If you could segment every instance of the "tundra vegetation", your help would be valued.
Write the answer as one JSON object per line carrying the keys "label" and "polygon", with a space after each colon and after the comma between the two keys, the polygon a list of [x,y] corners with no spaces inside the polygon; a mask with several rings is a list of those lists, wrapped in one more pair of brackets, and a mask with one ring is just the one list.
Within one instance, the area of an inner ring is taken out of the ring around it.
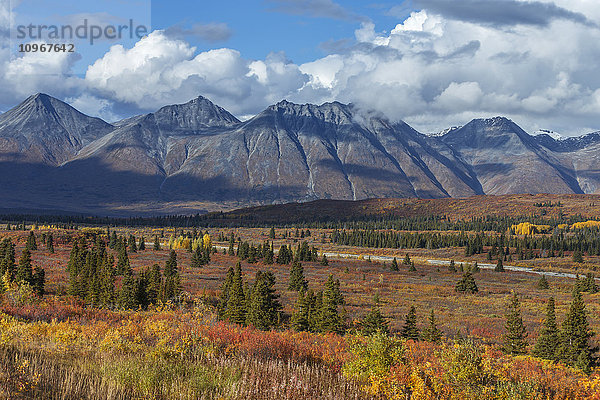
{"label": "tundra vegetation", "polygon": [[[600,264],[600,228],[591,218],[581,222],[572,217],[503,217],[489,217],[450,221],[436,218],[420,218],[344,223],[249,226],[177,226],[177,219],[169,226],[105,220],[102,226],[78,222],[8,221],[0,232],[0,398],[176,399],[599,399],[600,375],[597,346],[600,329],[600,307],[595,272]],[[577,278],[511,270],[516,265],[541,271],[570,272]],[[534,207],[550,207],[546,202]]]}

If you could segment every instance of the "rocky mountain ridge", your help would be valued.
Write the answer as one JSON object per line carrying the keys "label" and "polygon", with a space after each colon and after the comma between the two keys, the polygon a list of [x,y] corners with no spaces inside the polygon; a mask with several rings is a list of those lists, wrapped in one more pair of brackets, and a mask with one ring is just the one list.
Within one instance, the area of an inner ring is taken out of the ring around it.
{"label": "rocky mountain ridge", "polygon": [[83,114],[61,101],[44,94],[36,94],[0,116],[0,182],[5,189],[0,195],[0,208],[56,209],[107,214],[185,212],[234,208],[243,206],[324,199],[356,200],[370,198],[412,197],[429,198],[462,197],[485,194],[542,193],[597,193],[600,188],[600,132],[576,138],[557,140],[546,134],[531,136],[507,118],[477,119],[434,136],[421,134],[402,121],[392,122],[377,113],[369,113],[354,106],[335,102],[319,105],[279,102],[243,123],[230,113],[201,96],[184,104],[166,106],[155,112],[130,118],[111,124]]}

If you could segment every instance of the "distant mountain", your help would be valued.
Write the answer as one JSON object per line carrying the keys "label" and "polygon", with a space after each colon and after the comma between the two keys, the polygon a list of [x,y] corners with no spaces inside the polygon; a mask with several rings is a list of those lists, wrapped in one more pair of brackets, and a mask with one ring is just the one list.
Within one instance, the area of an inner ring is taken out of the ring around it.
{"label": "distant mountain", "polygon": [[392,122],[376,113],[368,113],[353,106],[336,102],[319,105],[301,105],[283,101],[268,108],[250,120],[243,122],[202,96],[183,104],[166,106],[153,113],[137,116],[111,124],[82,114],[65,103],[46,95],[37,94],[0,117],[0,208],[56,209],[105,214],[188,212],[209,209],[229,209],[243,206],[323,199],[353,200],[388,197],[445,198],[489,194],[530,193],[594,193],[600,188],[599,163],[600,133],[559,141],[546,134],[531,136],[507,118],[477,119],[434,136],[421,134],[402,121]]}
{"label": "distant mountain", "polygon": [[113,126],[99,119],[86,116],[64,102],[44,94],[37,94],[28,98],[21,104],[5,113],[0,114],[0,160],[11,160],[28,161],[53,165],[58,165],[74,156],[82,147],[103,136],[113,130]]}
{"label": "distant mountain", "polygon": [[534,137],[529,135],[509,119],[498,117],[490,119],[475,119],[460,129],[454,130],[443,136],[441,140],[454,150],[465,164],[469,165],[482,187],[484,193],[497,195],[504,194],[535,193],[583,193],[577,182],[574,171],[563,166],[552,152],[538,143]]}

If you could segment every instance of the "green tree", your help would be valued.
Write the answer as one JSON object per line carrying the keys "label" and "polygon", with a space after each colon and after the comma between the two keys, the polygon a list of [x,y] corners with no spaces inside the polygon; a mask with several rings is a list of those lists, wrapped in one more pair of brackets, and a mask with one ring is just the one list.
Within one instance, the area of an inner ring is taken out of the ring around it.
{"label": "green tree", "polygon": [[31,285],[33,282],[33,272],[31,262],[31,254],[29,250],[25,248],[22,253],[21,258],[20,256],[19,262],[16,273],[16,281],[22,283],[26,283]]}
{"label": "green tree", "polygon": [[474,278],[471,272],[466,272],[461,279],[457,283],[455,287],[455,291],[462,293],[468,293],[473,294],[478,292],[478,288]]}
{"label": "green tree", "polygon": [[241,265],[238,261],[235,268],[229,292],[225,314],[225,318],[231,322],[242,325],[246,322],[247,306],[246,296],[243,288],[244,284],[241,271]]}
{"label": "green tree", "polygon": [[397,264],[397,259],[394,257],[392,261],[390,269],[393,271],[399,271],[398,262]]}
{"label": "green tree", "polygon": [[579,291],[574,291],[572,301],[568,312],[562,324],[560,334],[560,345],[558,351],[559,359],[569,365],[578,367],[587,372],[593,366],[595,349],[590,344],[590,339],[595,335],[588,325],[586,307],[581,294]]}
{"label": "green tree", "polygon": [[165,263],[164,274],[165,277],[171,277],[177,275],[178,271],[177,266],[177,255],[175,251],[176,250],[170,250],[169,258],[168,259]]}
{"label": "green tree", "polygon": [[271,239],[275,239],[275,231],[274,227],[271,227],[270,229],[269,238]]}
{"label": "green tree", "polygon": [[146,249],[145,244],[145,237],[142,235],[140,238],[138,248],[138,250],[143,251]]}
{"label": "green tree", "polygon": [[326,253],[323,253],[322,258],[320,264],[320,265],[324,266],[328,266],[329,264],[328,260],[325,254]]}
{"label": "green tree", "polygon": [[546,318],[536,343],[532,351],[532,354],[537,357],[555,361],[557,360],[557,351],[560,344],[560,340],[558,328],[556,321],[555,310],[555,302],[553,297],[550,297],[547,305]]}
{"label": "green tree", "polygon": [[160,297],[163,302],[166,302],[170,300],[174,300],[181,292],[180,282],[180,278],[178,273],[176,252],[172,249],[168,259],[165,263],[164,274],[164,282],[162,288]]}
{"label": "green tree", "polygon": [[503,350],[508,354],[518,355],[526,353],[527,345],[526,337],[528,336],[521,316],[520,309],[519,299],[516,293],[513,292],[513,294],[509,302],[506,317],[505,328],[507,332],[504,336]]}
{"label": "green tree", "polygon": [[407,253],[403,261],[403,264],[407,266],[411,265],[411,260],[409,254],[410,253]]}
{"label": "green tree", "polygon": [[457,270],[455,266],[455,262],[454,260],[450,260],[449,267],[449,272],[453,272],[451,273],[457,272]]}
{"label": "green tree", "polygon": [[336,333],[343,333],[344,329],[344,321],[338,310],[338,306],[343,303],[343,298],[341,295],[339,288],[339,280],[336,284],[336,282],[331,274],[326,282],[322,297],[322,305],[320,311],[320,319],[319,323],[321,331],[327,333],[331,332]]}
{"label": "green tree", "polygon": [[389,327],[387,319],[382,313],[378,304],[375,303],[372,307],[369,313],[365,316],[361,322],[361,333],[367,336],[377,332],[381,332],[389,335]]}
{"label": "green tree", "polygon": [[422,339],[429,342],[437,343],[441,342],[442,337],[443,335],[441,330],[437,326],[435,318],[434,310],[432,308],[428,321],[430,322],[427,326],[422,332]]}
{"label": "green tree", "polygon": [[494,271],[498,272],[502,272],[506,271],[504,269],[502,258],[498,258],[497,264],[496,265],[494,269]]}
{"label": "green tree", "polygon": [[46,241],[47,250],[52,254],[55,252],[54,247],[54,242],[52,233],[49,233],[49,234]]}
{"label": "green tree", "polygon": [[118,294],[118,303],[121,308],[126,309],[133,309],[137,307],[136,301],[136,297],[137,287],[134,277],[131,275],[126,275],[123,280],[121,288]]}
{"label": "green tree", "polygon": [[3,277],[6,276],[12,281],[15,277],[16,273],[15,254],[15,246],[10,238],[5,238],[2,242],[0,246],[0,252],[2,256],[0,259],[0,272]]}
{"label": "green tree", "polygon": [[572,258],[573,262],[579,263],[583,263],[584,262],[582,254],[582,252],[578,250],[575,250],[573,253]]}
{"label": "green tree", "polygon": [[45,271],[42,267],[38,266],[36,266],[34,270],[32,278],[33,284],[32,283],[33,288],[37,295],[42,296],[45,294]]}
{"label": "green tree", "polygon": [[300,331],[309,331],[310,327],[310,299],[308,293],[302,291],[298,293],[298,299],[296,300],[294,313],[292,313],[291,322],[291,326],[293,330]]}
{"label": "green tree", "polygon": [[290,273],[290,279],[288,289],[300,292],[300,291],[304,291],[308,289],[308,283],[304,276],[304,271],[302,265],[299,261],[294,261],[291,268]]}
{"label": "green tree", "polygon": [[135,253],[137,252],[137,247],[136,240],[135,236],[131,234],[129,237],[128,244],[128,245],[130,252]]}
{"label": "green tree", "polygon": [[230,267],[227,272],[226,276],[221,286],[221,292],[219,296],[219,301],[217,307],[217,315],[219,319],[224,320],[226,317],[227,310],[227,306],[229,299],[231,287],[233,284],[234,273],[234,268]]}
{"label": "green tree", "polygon": [[405,323],[402,329],[401,336],[407,339],[417,341],[419,340],[420,333],[417,325],[417,321],[416,308],[412,305],[405,318]]}
{"label": "green tree", "polygon": [[129,260],[126,247],[127,246],[121,245],[118,251],[117,271],[116,271],[118,275],[131,275],[132,271]]}
{"label": "green tree", "polygon": [[158,235],[155,235],[154,238],[154,243],[153,248],[155,251],[159,251],[161,247]]}
{"label": "green tree", "polygon": [[204,248],[203,250],[202,246],[197,246],[193,253],[192,254],[191,260],[190,267],[195,268],[199,268],[205,265]]}
{"label": "green tree", "polygon": [[31,230],[26,243],[26,249],[30,251],[38,250],[37,249],[37,243],[35,235],[33,231],[32,232]]}
{"label": "green tree", "polygon": [[542,274],[541,278],[539,279],[537,283],[537,287],[542,290],[546,290],[549,289],[549,283],[545,276],[545,275]]}
{"label": "green tree", "polygon": [[258,271],[256,274],[256,279],[251,292],[246,320],[247,324],[259,329],[266,330],[273,328],[277,325],[279,318],[279,314],[282,308],[274,288],[275,282],[275,276],[270,272],[264,272]]}
{"label": "green tree", "polygon": [[162,280],[162,276],[159,264],[154,264],[151,268],[148,275],[147,295],[148,303],[151,304],[157,304],[159,299],[160,290],[163,283]]}

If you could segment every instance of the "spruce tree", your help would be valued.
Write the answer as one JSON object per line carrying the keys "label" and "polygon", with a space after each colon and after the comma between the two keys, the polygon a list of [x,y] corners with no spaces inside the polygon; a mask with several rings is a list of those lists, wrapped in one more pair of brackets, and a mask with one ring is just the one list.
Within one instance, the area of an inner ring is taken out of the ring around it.
{"label": "spruce tree", "polygon": [[129,260],[126,247],[127,246],[121,245],[118,252],[117,271],[116,271],[118,275],[131,275],[132,271]]}
{"label": "spruce tree", "polygon": [[594,334],[589,327],[586,309],[581,293],[578,291],[573,291],[573,299],[568,312],[562,324],[560,332],[560,345],[558,351],[559,359],[569,365],[578,367],[587,372],[595,362],[594,355],[595,350],[590,344],[590,340]]}
{"label": "spruce tree", "polygon": [[[538,289],[545,290],[549,289],[549,284],[544,274],[543,273],[540,279],[539,279],[537,283],[537,287]],[[554,302],[553,298],[552,301],[553,302]]]}
{"label": "spruce tree", "polygon": [[450,260],[449,268],[449,272],[453,272],[451,273],[457,272],[457,270],[455,266],[455,262],[454,260]]}
{"label": "spruce tree", "polygon": [[174,300],[181,292],[180,283],[180,278],[178,273],[177,264],[177,257],[175,251],[171,249],[169,259],[166,261],[164,271],[164,281],[160,297],[163,302],[166,302],[170,300]]}
{"label": "spruce tree", "polygon": [[325,288],[322,295],[322,304],[320,314],[320,319],[319,323],[321,331],[327,333],[331,332],[336,333],[343,333],[344,329],[344,322],[338,310],[338,306],[344,301],[339,290],[339,282],[338,285],[331,274],[325,284]]}
{"label": "spruce tree", "polygon": [[177,275],[178,270],[177,269],[177,256],[175,250],[170,250],[169,258],[168,259],[165,263],[164,274],[165,277],[171,277]]}
{"label": "spruce tree", "polygon": [[31,254],[29,250],[25,248],[22,253],[21,258],[20,256],[19,262],[16,273],[16,281],[20,283],[26,283],[31,285],[33,282],[33,272],[31,262]]}
{"label": "spruce tree", "polygon": [[244,291],[244,284],[241,272],[241,265],[238,261],[235,268],[227,302],[227,308],[225,314],[225,318],[231,322],[242,325],[246,322],[247,306],[246,297]]}
{"label": "spruce tree", "polygon": [[126,309],[133,309],[137,307],[136,300],[136,296],[137,286],[134,277],[131,275],[126,275],[123,280],[121,289],[119,290],[118,299],[118,303],[121,308]]}
{"label": "spruce tree", "polygon": [[138,250],[143,251],[146,249],[145,246],[145,237],[142,235],[140,238],[138,248]]}
{"label": "spruce tree", "polygon": [[154,264],[151,268],[148,275],[147,295],[148,303],[151,304],[157,304],[159,299],[159,295],[161,288],[162,284],[162,276],[159,264]]}
{"label": "spruce tree", "polygon": [[32,251],[37,250],[37,243],[35,235],[33,231],[30,231],[30,233],[27,240],[26,247],[27,250]]}
{"label": "spruce tree", "polygon": [[496,265],[494,269],[494,271],[498,272],[502,272],[506,271],[504,269],[502,258],[498,258],[497,264]]}
{"label": "spruce tree", "polygon": [[409,254],[407,253],[403,261],[403,264],[407,266],[411,265],[411,260]]}
{"label": "spruce tree", "polygon": [[478,288],[474,278],[470,272],[466,272],[463,276],[457,283],[455,287],[455,291],[462,293],[468,293],[473,294],[478,292]]}
{"label": "spruce tree", "polygon": [[108,246],[112,249],[116,249],[118,244],[118,238],[115,231],[111,231],[113,232],[111,233]]}
{"label": "spruce tree", "polygon": [[231,237],[229,242],[228,255],[230,256],[234,256],[235,254],[235,250],[234,246],[235,240],[233,232],[232,231]]}
{"label": "spruce tree", "polygon": [[397,261],[395,257],[394,257],[392,261],[390,269],[393,271],[399,271],[399,269]]}
{"label": "spruce tree", "polygon": [[430,342],[437,343],[441,342],[442,336],[443,336],[442,331],[437,328],[435,317],[434,310],[432,309],[428,320],[429,322],[428,326],[424,329],[421,335],[423,340]]}
{"label": "spruce tree", "polygon": [[135,294],[136,304],[142,308],[142,309],[146,309],[150,303],[149,301],[148,290],[149,281],[148,277],[150,272],[148,268],[147,268],[141,272],[138,277],[135,281]]}
{"label": "spruce tree", "polygon": [[587,275],[586,273],[586,277],[584,280],[583,287],[583,291],[593,294],[598,292],[598,287],[596,283],[596,279],[594,274],[590,273],[588,273]]}
{"label": "spruce tree", "polygon": [[273,328],[277,325],[279,318],[279,314],[282,308],[274,289],[275,281],[274,275],[270,272],[264,272],[258,271],[256,274],[256,279],[251,292],[250,300],[248,303],[246,320],[247,324],[259,329],[266,330]]}
{"label": "spruce tree", "polygon": [[320,264],[320,265],[324,266],[328,266],[329,264],[328,260],[325,254],[326,253],[323,253],[322,258]]}
{"label": "spruce tree", "polygon": [[416,308],[412,305],[405,318],[405,323],[402,329],[401,336],[407,339],[417,341],[419,340],[420,333],[417,325],[417,321]]}
{"label": "spruce tree", "polygon": [[160,249],[160,243],[158,235],[155,235],[154,238],[154,243],[153,248],[155,251],[159,251]]}
{"label": "spruce tree", "polygon": [[131,234],[129,237],[128,242],[129,251],[133,253],[136,253],[137,251],[137,246],[135,236]]}
{"label": "spruce tree", "polygon": [[304,271],[301,263],[297,261],[294,261],[291,268],[290,273],[290,279],[288,289],[300,292],[300,291],[304,291],[308,289],[308,283],[304,276]]}
{"label": "spruce tree", "polygon": [[115,300],[115,290],[114,267],[113,269],[114,260],[108,257],[105,257],[102,263],[101,270],[99,274],[100,280],[100,295],[98,301],[100,306],[106,308],[110,307],[114,304]]}
{"label": "spruce tree", "polygon": [[526,337],[528,336],[521,316],[519,300],[517,294],[513,292],[513,294],[508,305],[508,308],[506,316],[505,328],[507,332],[504,336],[503,350],[508,354],[518,355],[526,353],[527,345]]}
{"label": "spruce tree", "polygon": [[583,253],[579,250],[575,250],[572,256],[573,262],[579,263],[583,263],[584,262],[582,254]]}
{"label": "spruce tree", "polygon": [[238,324],[243,325],[246,321],[247,306],[246,297],[244,293],[244,284],[242,276],[242,265],[238,262],[235,267],[233,278],[229,292],[229,298],[227,302],[227,309],[225,316],[229,321]]}
{"label": "spruce tree", "polygon": [[273,264],[274,262],[274,254],[272,246],[267,241],[263,247],[264,259],[264,263],[268,265]]}
{"label": "spruce tree", "polygon": [[546,318],[539,336],[535,345],[532,351],[533,355],[540,358],[556,361],[557,359],[557,352],[560,342],[559,333],[556,321],[555,310],[555,302],[553,297],[550,297],[547,305]]}
{"label": "spruce tree", "polygon": [[10,238],[5,238],[2,243],[3,252],[3,256],[0,262],[0,271],[3,277],[7,276],[10,281],[14,280],[16,274],[15,253],[15,246]]}
{"label": "spruce tree", "polygon": [[293,330],[298,331],[308,331],[310,328],[310,300],[308,294],[303,291],[298,293],[298,298],[295,304],[295,309],[292,314],[291,321],[291,326]]}
{"label": "spruce tree", "polygon": [[205,264],[204,259],[204,252],[202,247],[201,246],[197,246],[193,253],[191,258],[190,267],[195,268],[199,268],[203,266]]}
{"label": "spruce tree", "polygon": [[32,277],[32,285],[35,292],[38,296],[43,296],[45,293],[45,271],[42,267],[38,266],[36,266]]}
{"label": "spruce tree", "polygon": [[49,233],[48,238],[47,236],[46,244],[48,252],[52,254],[55,252],[54,247],[54,242],[52,233]]}
{"label": "spruce tree", "polygon": [[275,231],[274,227],[271,227],[269,235],[270,240],[271,239],[275,239]]}
{"label": "spruce tree", "polygon": [[364,335],[370,335],[374,333],[381,332],[389,335],[389,328],[388,323],[386,317],[382,313],[378,305],[379,304],[374,304],[371,309],[369,313],[365,316],[361,322],[361,333]]}
{"label": "spruce tree", "polygon": [[234,268],[230,267],[227,272],[226,276],[221,286],[221,292],[219,296],[219,301],[217,307],[217,315],[220,320],[224,320],[226,318],[227,308],[228,300],[229,302],[230,291],[233,284],[234,273]]}

